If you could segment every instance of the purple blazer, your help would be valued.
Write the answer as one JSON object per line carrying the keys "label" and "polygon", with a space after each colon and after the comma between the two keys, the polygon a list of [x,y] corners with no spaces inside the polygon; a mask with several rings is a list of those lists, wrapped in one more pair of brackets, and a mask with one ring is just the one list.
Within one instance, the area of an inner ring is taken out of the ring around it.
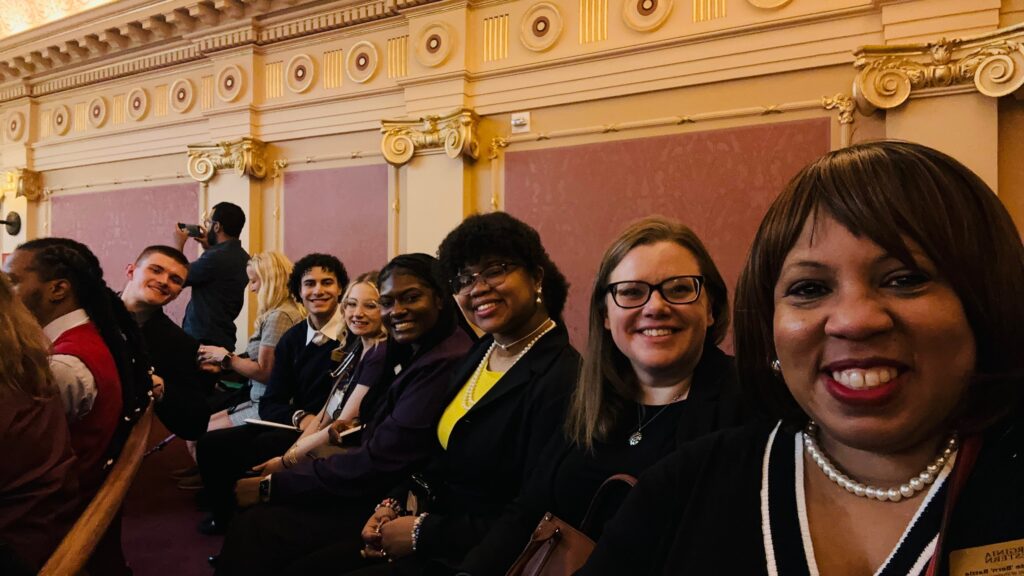
{"label": "purple blazer", "polygon": [[[451,395],[452,387],[460,384],[452,380],[452,371],[471,348],[472,340],[462,329],[456,328],[452,334],[404,368],[392,382],[388,391],[390,396],[367,429],[358,448],[325,458],[304,462],[288,470],[273,474],[271,482],[271,503],[291,503],[341,497],[357,497],[376,498],[429,458],[437,441],[435,429]],[[368,353],[364,361],[370,360],[369,354],[384,354],[384,345]]]}

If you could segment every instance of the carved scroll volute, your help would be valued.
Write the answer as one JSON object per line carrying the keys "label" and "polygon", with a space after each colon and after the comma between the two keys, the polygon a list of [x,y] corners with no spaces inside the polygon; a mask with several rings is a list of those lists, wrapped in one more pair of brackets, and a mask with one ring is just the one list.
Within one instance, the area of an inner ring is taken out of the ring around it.
{"label": "carved scroll volute", "polygon": [[460,156],[466,156],[476,160],[479,156],[479,144],[476,137],[476,115],[470,112],[465,112],[449,120],[448,125],[444,129],[444,145],[446,154],[454,159]]}
{"label": "carved scroll volute", "polygon": [[878,108],[889,109],[899,106],[907,100],[913,91],[934,88],[958,87],[971,84],[982,94],[991,97],[1000,97],[1014,92],[1024,86],[1024,31],[1015,27],[973,38],[947,41],[943,39],[934,43],[899,46],[882,46],[866,47],[857,51],[855,65],[860,70],[854,82],[854,95],[861,112],[869,113]]}
{"label": "carved scroll volute", "polygon": [[0,182],[0,198],[7,194],[10,198],[19,197],[23,197],[32,202],[37,201],[43,197],[42,181],[42,177],[41,173],[25,168],[18,168],[3,173]]}
{"label": "carved scroll volute", "polygon": [[382,129],[383,136],[382,143],[382,151],[387,162],[397,167],[401,166],[408,162],[412,157],[416,149],[416,145],[413,139],[411,131],[407,128],[391,127],[392,128]]}
{"label": "carved scroll volute", "polygon": [[382,152],[385,158],[390,164],[399,167],[409,162],[416,152],[443,148],[446,154],[453,159],[464,156],[475,160],[479,155],[479,144],[476,137],[476,127],[478,119],[475,113],[469,110],[460,110],[445,116],[427,116],[417,120],[382,120]]}
{"label": "carved scroll volute", "polygon": [[1011,94],[1024,86],[1024,46],[1019,42],[1006,42],[1003,46],[990,48],[984,51],[982,59],[978,62],[973,75],[975,86],[982,94],[992,97],[999,97]]}
{"label": "carved scroll volute", "polygon": [[259,180],[265,179],[268,172],[268,164],[266,156],[266,145],[262,141],[248,137],[244,137],[236,141],[226,141],[211,145],[189,145],[188,150],[188,172],[192,178],[202,183],[210,182],[218,170],[232,168],[239,177],[247,176]]}

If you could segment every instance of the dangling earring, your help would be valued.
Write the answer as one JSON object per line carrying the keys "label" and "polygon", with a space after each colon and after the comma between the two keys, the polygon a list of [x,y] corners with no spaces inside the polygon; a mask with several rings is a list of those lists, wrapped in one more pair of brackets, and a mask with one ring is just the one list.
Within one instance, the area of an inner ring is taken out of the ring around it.
{"label": "dangling earring", "polygon": [[777,374],[782,374],[782,368],[780,360],[776,358],[770,362],[770,366],[771,370]]}
{"label": "dangling earring", "polygon": [[542,288],[539,287],[536,292],[536,303],[541,305],[542,301]]}

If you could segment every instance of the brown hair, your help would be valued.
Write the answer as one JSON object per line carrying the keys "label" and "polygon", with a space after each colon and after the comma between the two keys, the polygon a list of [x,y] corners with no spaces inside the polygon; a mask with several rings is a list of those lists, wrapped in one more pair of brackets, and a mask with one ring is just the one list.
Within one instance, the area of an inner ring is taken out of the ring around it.
{"label": "brown hair", "polygon": [[982,427],[1010,410],[1020,398],[1019,378],[1024,374],[1024,357],[1017,348],[1024,339],[1024,301],[1018,292],[1024,284],[1024,249],[1018,232],[1002,203],[979,177],[951,157],[919,144],[886,141],[856,145],[826,154],[799,173],[772,204],[760,226],[737,286],[735,316],[736,355],[740,379],[749,394],[773,417],[802,423],[807,419],[780,378],[776,377],[768,365],[776,356],[773,338],[774,292],[783,263],[806,222],[828,214],[855,235],[867,237],[907,265],[916,266],[905,241],[918,244],[959,297],[978,347],[975,377],[958,414],[961,429]]}
{"label": "brown hair", "polygon": [[14,390],[19,390],[35,398],[42,399],[52,396],[55,392],[48,362],[48,354],[49,344],[41,328],[28,310],[14,293],[13,288],[5,273],[0,273],[0,350],[4,350],[0,357],[0,397]]}
{"label": "brown hair", "polygon": [[705,281],[704,285],[715,321],[707,330],[704,346],[714,346],[720,343],[727,332],[730,318],[727,287],[709,253],[697,235],[688,227],[676,221],[661,217],[648,217],[632,223],[613,241],[604,254],[594,283],[590,301],[588,345],[581,368],[580,377],[571,401],[566,430],[567,435],[572,442],[588,450],[592,449],[594,441],[605,439],[621,411],[638,396],[638,384],[628,360],[616,346],[604,324],[607,311],[606,298],[609,276],[630,251],[639,246],[671,241],[690,251],[697,261]]}

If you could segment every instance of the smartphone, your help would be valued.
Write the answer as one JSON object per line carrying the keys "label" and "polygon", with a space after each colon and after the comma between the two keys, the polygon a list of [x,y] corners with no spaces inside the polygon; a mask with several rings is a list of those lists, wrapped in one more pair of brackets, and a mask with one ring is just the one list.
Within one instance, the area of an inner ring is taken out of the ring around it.
{"label": "smartphone", "polygon": [[198,238],[202,236],[202,230],[199,224],[185,224],[179,222],[178,225],[179,229],[182,229],[187,231],[189,237]]}

